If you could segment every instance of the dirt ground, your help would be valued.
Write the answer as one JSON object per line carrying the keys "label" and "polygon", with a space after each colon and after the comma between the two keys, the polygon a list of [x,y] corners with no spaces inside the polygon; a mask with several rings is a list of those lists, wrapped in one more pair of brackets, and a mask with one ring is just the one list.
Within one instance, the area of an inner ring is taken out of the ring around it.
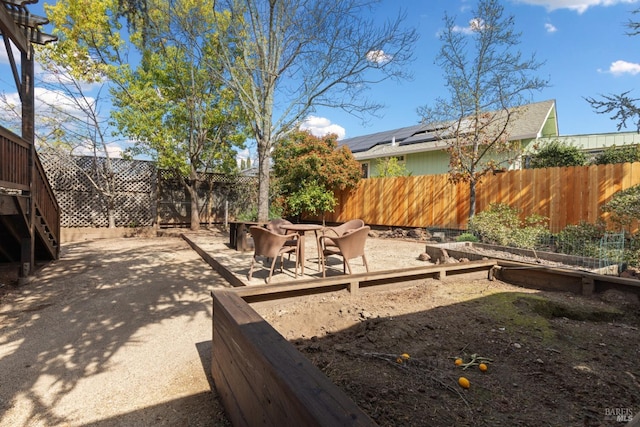
{"label": "dirt ground", "polygon": [[[254,305],[258,311],[381,426],[591,426],[624,425],[640,411],[640,317],[637,296],[610,291],[592,298],[522,289],[503,283],[480,278],[475,280],[452,279],[415,283],[403,289],[362,293],[354,298],[346,293],[306,297],[276,305]],[[471,382],[468,389],[461,388],[458,381],[461,376]],[[482,373],[478,364],[484,362],[488,369]],[[455,366],[456,358],[462,359],[463,365]]]}
{"label": "dirt ground", "polygon": [[[354,297],[345,292],[254,304],[255,308],[378,423],[383,426],[520,425],[581,426],[624,425],[619,421],[640,411],[640,305],[636,296],[612,292],[589,298],[517,288],[479,276],[463,280],[452,278],[414,282],[400,289],[365,291]],[[0,277],[0,390],[0,426],[160,425],[229,426],[210,378],[211,328],[210,289],[228,285],[179,237],[95,240],[64,245],[61,258],[40,270],[32,282],[18,287]],[[398,239],[370,239],[366,250],[371,268],[378,270],[417,264],[423,243]],[[240,260],[240,254],[219,250],[228,239],[224,234],[199,232],[200,241],[209,242],[209,252]],[[473,356],[489,365],[483,374],[473,362]],[[460,375],[471,381],[468,390],[457,385]],[[249,270],[244,253],[238,268],[241,274]],[[454,360],[459,357],[470,365],[455,367]],[[250,285],[263,286],[263,279],[254,279]],[[275,282],[287,276],[278,272]]]}

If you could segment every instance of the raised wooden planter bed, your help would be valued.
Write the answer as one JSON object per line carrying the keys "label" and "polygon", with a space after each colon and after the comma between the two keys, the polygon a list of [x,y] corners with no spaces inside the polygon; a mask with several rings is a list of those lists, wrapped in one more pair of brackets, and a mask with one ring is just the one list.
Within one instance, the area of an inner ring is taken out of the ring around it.
{"label": "raised wooden planter bed", "polygon": [[362,287],[378,286],[424,278],[441,278],[447,275],[483,272],[487,273],[496,265],[495,261],[485,260],[476,262],[352,275],[260,286],[251,286],[213,291],[213,318],[212,373],[216,388],[230,419],[235,426],[290,426],[373,426],[378,425],[354,403],[343,391],[336,386],[251,308],[247,301],[278,299],[288,296],[330,292],[347,289],[351,292],[356,292]]}
{"label": "raised wooden planter bed", "polygon": [[[271,285],[245,286],[238,280],[235,288],[213,291],[212,373],[216,388],[229,418],[235,426],[373,426],[378,425],[366,414],[340,389],[336,386],[251,308],[249,302],[278,299],[295,296],[347,290],[353,294],[361,289],[427,278],[439,279],[456,274],[485,274],[489,280],[496,278],[521,286],[588,294],[613,288],[640,293],[640,281],[625,279],[575,270],[568,270],[493,259],[341,276],[319,279],[293,281]],[[225,277],[233,276],[219,263],[211,263]]]}

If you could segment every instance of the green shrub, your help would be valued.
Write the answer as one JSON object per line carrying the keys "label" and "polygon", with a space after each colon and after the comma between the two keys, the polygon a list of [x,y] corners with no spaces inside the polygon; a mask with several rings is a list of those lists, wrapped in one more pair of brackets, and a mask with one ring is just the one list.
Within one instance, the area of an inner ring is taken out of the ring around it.
{"label": "green shrub", "polygon": [[604,223],[600,222],[593,224],[582,221],[576,225],[569,225],[556,236],[556,241],[558,252],[570,255],[575,255],[593,257],[599,254],[600,239],[604,236],[605,230]]}
{"label": "green shrub", "polygon": [[615,193],[611,199],[601,207],[603,211],[611,213],[611,221],[612,221],[623,227],[630,225],[635,220],[640,220],[640,185],[637,185]]}
{"label": "green shrub", "polygon": [[580,148],[555,140],[538,149],[531,157],[530,168],[537,168],[560,167],[573,166],[581,166],[586,164],[586,155]]}
{"label": "green shrub", "polygon": [[631,266],[638,267],[640,264],[640,232],[638,232],[632,235],[631,235],[628,241],[628,248],[624,252],[624,262]]}
{"label": "green shrub", "polygon": [[601,153],[595,157],[594,162],[596,164],[610,164],[640,161],[640,145],[626,145],[621,147],[613,146],[608,147]]}
{"label": "green shrub", "polygon": [[456,237],[456,241],[459,242],[477,242],[480,240],[479,239],[475,234],[471,233],[463,233]]}
{"label": "green shrub", "polygon": [[527,218],[523,221],[520,220],[519,210],[504,204],[499,203],[495,204],[491,204],[488,209],[475,215],[469,222],[469,231],[480,236],[481,241],[486,243],[532,249],[543,237],[548,235],[548,219],[538,215],[533,215]]}
{"label": "green shrub", "polygon": [[[253,207],[247,210],[240,213],[236,216],[238,221],[254,222],[258,220],[258,211],[257,207]],[[269,208],[269,219],[281,218],[283,214],[283,210],[282,207],[276,204],[272,204]]]}

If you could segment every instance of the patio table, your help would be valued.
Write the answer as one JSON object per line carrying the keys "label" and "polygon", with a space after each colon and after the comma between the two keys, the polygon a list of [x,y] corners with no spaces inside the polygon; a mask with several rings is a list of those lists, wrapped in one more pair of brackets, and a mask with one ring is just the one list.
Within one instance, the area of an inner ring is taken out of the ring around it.
{"label": "patio table", "polygon": [[280,226],[285,230],[297,232],[300,237],[300,252],[299,257],[301,261],[301,275],[304,275],[305,253],[305,233],[309,231],[314,231],[318,253],[318,271],[320,271],[320,248],[318,245],[318,231],[323,229],[322,225],[314,224],[288,224]]}

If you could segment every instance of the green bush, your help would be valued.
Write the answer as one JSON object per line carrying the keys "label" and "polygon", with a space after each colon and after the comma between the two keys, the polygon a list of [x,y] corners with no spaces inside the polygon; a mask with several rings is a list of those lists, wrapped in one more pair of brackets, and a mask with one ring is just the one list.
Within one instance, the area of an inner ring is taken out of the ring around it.
{"label": "green bush", "polygon": [[640,264],[640,232],[638,232],[632,235],[631,235],[628,241],[628,248],[624,252],[624,262],[631,266],[638,267]]}
{"label": "green bush", "polygon": [[518,209],[499,203],[490,205],[488,209],[475,215],[469,222],[469,231],[480,236],[481,241],[486,243],[523,248],[533,249],[542,238],[549,235],[547,218],[537,215],[533,215],[521,221]]}
{"label": "green bush", "polygon": [[582,221],[576,225],[569,225],[556,236],[556,241],[558,252],[565,254],[593,257],[599,254],[600,239],[604,236],[605,230],[605,225],[601,222],[593,224]]}
{"label": "green bush", "polygon": [[601,207],[604,212],[610,212],[612,221],[623,227],[630,225],[635,220],[640,220],[640,185],[637,185],[615,193],[611,199]]}
{"label": "green bush", "polygon": [[532,154],[530,166],[532,168],[562,167],[573,166],[580,166],[585,165],[587,161],[585,153],[579,148],[569,144],[563,143],[557,140],[555,140],[538,149],[535,154]]}
{"label": "green bush", "polygon": [[[258,220],[258,211],[257,207],[253,207],[250,209],[242,212],[238,214],[236,219],[239,221],[254,222]],[[276,204],[274,204],[269,207],[269,219],[281,218],[283,214],[283,210],[282,207]]]}
{"label": "green bush", "polygon": [[475,234],[471,233],[463,233],[456,237],[456,241],[459,242],[477,242],[480,240],[479,239]]}
{"label": "green bush", "polygon": [[640,161],[640,145],[628,145],[620,147],[614,145],[609,147],[608,147],[601,153],[595,157],[594,162],[596,164],[610,164]]}

